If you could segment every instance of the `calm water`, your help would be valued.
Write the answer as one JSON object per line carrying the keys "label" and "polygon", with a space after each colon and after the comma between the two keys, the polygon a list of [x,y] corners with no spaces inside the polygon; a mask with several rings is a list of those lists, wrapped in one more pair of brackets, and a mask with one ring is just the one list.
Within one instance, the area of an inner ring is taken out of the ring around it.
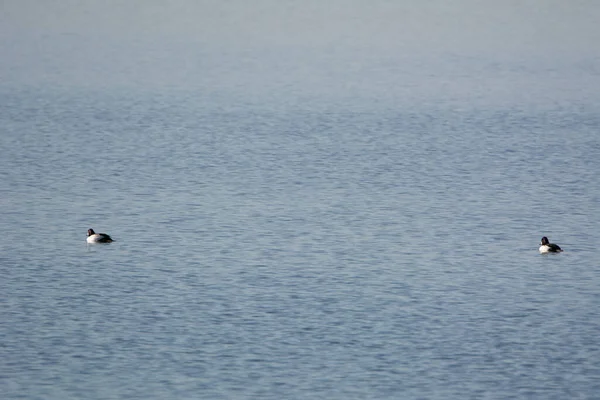
{"label": "calm water", "polygon": [[[600,77],[594,56],[583,52],[570,60],[551,53],[495,55],[470,49],[409,53],[374,47],[315,48],[264,46],[219,49],[175,42],[137,47],[87,48],[78,38],[49,36],[39,40],[56,51],[36,65],[20,46],[0,48],[18,61],[1,61],[0,70],[9,79],[0,85],[0,328],[0,397],[4,399],[400,399],[594,399],[600,392],[600,222]],[[560,255],[541,256],[536,249],[543,234],[566,250]],[[109,233],[116,241],[109,245],[86,245],[86,229]],[[63,59],[73,48],[94,59],[74,65]]]}

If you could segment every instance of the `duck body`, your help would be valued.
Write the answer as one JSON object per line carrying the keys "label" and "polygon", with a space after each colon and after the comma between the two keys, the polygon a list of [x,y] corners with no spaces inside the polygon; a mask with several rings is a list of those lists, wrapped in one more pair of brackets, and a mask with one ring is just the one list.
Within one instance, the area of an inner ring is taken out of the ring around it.
{"label": "duck body", "polygon": [[541,254],[552,253],[559,253],[563,251],[558,245],[549,242],[548,238],[544,236],[541,240],[540,244],[539,251]]}
{"label": "duck body", "polygon": [[86,238],[87,243],[109,243],[113,242],[112,238],[108,235],[104,233],[95,233],[93,229],[88,229],[87,236],[87,240]]}

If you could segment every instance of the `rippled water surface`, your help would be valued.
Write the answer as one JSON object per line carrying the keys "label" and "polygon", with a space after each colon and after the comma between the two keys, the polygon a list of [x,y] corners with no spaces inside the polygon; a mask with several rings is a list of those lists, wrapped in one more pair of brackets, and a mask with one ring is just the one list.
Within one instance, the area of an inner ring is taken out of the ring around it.
{"label": "rippled water surface", "polygon": [[[600,77],[589,58],[566,61],[493,57],[389,53],[383,49],[286,49],[282,54],[257,48],[186,53],[188,46],[137,50],[140,72],[124,71],[124,62],[103,60],[102,76],[86,85],[85,65],[64,65],[67,72],[47,71],[51,79],[25,79],[4,60],[0,69],[15,79],[0,85],[0,395],[4,399],[366,399],[594,399],[600,391],[600,256],[597,250],[600,233]],[[116,241],[107,245],[86,245],[87,228],[110,234]],[[536,248],[545,234],[566,252],[542,257]],[[150,54],[154,64],[142,64],[139,54]],[[44,62],[62,66],[56,54]],[[183,71],[171,68],[184,58]]]}

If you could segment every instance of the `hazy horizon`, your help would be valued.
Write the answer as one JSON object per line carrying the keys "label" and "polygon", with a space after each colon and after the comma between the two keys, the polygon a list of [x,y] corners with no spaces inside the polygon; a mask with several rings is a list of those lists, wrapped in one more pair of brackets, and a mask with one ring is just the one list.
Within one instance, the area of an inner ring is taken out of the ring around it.
{"label": "hazy horizon", "polygon": [[[259,82],[268,86],[271,79],[293,87],[322,87],[324,81],[353,80],[357,71],[368,71],[375,77],[371,85],[389,85],[389,78],[396,73],[419,75],[446,76],[451,79],[471,76],[477,79],[479,70],[497,65],[499,79],[505,69],[547,71],[550,77],[557,69],[578,69],[575,81],[587,76],[585,83],[572,83],[582,91],[599,87],[598,68],[600,33],[600,4],[592,1],[566,2],[531,1],[526,3],[465,1],[449,3],[444,1],[412,2],[309,1],[300,3],[268,1],[247,3],[240,1],[221,2],[215,1],[142,2],[4,1],[0,7],[0,75],[4,84],[47,84],[61,86],[104,87],[108,86],[167,87],[204,87],[217,81],[230,81],[230,85],[255,85]],[[231,65],[236,65],[237,74],[222,73]]]}

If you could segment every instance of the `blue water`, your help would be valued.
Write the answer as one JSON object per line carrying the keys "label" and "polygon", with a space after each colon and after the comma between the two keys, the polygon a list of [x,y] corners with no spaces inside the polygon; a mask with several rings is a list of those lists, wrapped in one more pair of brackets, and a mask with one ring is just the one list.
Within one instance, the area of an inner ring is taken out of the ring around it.
{"label": "blue water", "polygon": [[[595,399],[600,391],[600,221],[600,77],[595,49],[540,46],[516,40],[506,45],[511,52],[486,51],[459,26],[449,30],[463,47],[442,40],[442,31],[413,52],[398,44],[367,39],[351,45],[344,27],[329,28],[339,35],[316,46],[308,28],[299,38],[287,31],[281,36],[222,37],[222,48],[171,32],[153,44],[138,33],[133,42],[102,38],[69,20],[65,28],[47,22],[48,34],[14,28],[15,45],[2,44],[0,93],[0,399],[554,399]],[[86,245],[88,228],[110,234],[116,242],[106,245]],[[537,247],[543,235],[566,250],[560,255],[539,255]]]}

